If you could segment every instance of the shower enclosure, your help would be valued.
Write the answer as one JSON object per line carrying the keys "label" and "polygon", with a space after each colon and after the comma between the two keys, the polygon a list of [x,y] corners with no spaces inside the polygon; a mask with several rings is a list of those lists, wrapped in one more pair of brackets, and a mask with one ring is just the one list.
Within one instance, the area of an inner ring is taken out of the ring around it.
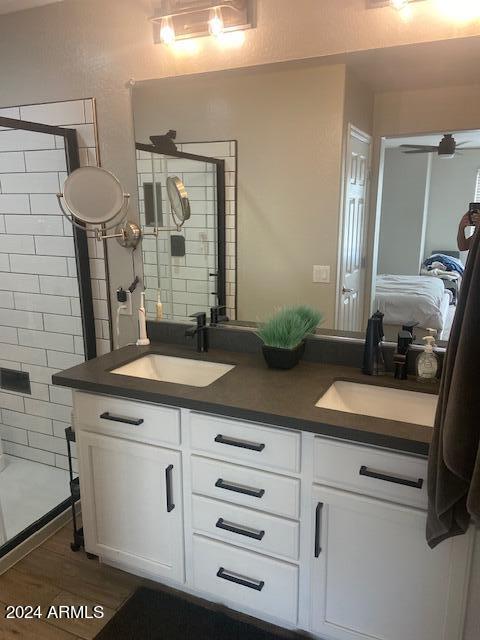
{"label": "shower enclosure", "polygon": [[61,214],[56,201],[56,193],[61,190],[66,175],[80,166],[76,130],[28,121],[28,107],[5,110],[11,117],[0,118],[0,558],[71,505],[65,432],[71,421],[71,391],[51,384],[52,373],[96,356],[95,330],[87,239],[84,230],[71,227]]}
{"label": "shower enclosure", "polygon": [[[165,318],[185,322],[194,312],[203,311],[208,314],[210,307],[226,305],[225,260],[225,164],[224,160],[180,150],[184,145],[178,144],[177,150],[165,153],[154,145],[136,143],[140,221],[145,234],[142,245],[147,312],[150,318],[155,318],[157,299],[161,299]],[[191,216],[181,228],[176,229],[172,218],[166,188],[167,179],[170,175],[179,177],[186,189],[190,203]],[[156,235],[147,235],[157,227],[165,227]]]}

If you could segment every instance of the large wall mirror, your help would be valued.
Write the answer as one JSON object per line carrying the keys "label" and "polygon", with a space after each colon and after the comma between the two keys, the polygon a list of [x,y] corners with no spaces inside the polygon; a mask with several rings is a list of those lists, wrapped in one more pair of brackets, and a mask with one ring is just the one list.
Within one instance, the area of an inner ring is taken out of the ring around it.
{"label": "large wall mirror", "polygon": [[[319,331],[363,336],[367,318],[379,308],[383,313],[387,339],[395,340],[403,324],[414,323],[417,340],[433,330],[439,341],[447,341],[462,285],[462,276],[471,236],[480,218],[473,203],[480,201],[480,125],[478,67],[479,44],[469,39],[385,49],[326,59],[292,62],[254,68],[140,82],[132,89],[141,220],[144,225],[164,226],[158,237],[143,240],[144,269],[150,317],[154,318],[158,290],[168,319],[187,320],[190,313],[223,304],[231,321],[250,324],[261,322],[279,307],[302,303],[318,308],[324,319]],[[193,213],[180,230],[174,229],[165,192],[165,178],[173,175],[183,180]]]}

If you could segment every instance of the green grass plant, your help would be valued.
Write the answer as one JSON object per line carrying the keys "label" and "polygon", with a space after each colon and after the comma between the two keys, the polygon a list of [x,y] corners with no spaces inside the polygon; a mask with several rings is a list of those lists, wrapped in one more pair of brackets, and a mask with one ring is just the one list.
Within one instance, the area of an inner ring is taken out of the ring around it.
{"label": "green grass plant", "polygon": [[317,311],[309,307],[303,305],[301,306],[284,308],[279,311],[260,327],[258,334],[263,341],[265,345],[285,349],[293,349],[299,345],[307,334],[312,333],[321,320],[321,314]]}

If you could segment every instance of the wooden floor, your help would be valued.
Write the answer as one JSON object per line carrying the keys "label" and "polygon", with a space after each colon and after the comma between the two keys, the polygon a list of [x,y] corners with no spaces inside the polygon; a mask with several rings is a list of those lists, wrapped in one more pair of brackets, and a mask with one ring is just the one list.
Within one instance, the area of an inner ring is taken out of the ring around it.
{"label": "wooden floor", "polygon": [[[0,577],[0,640],[91,640],[139,585],[148,582],[134,576],[101,564],[95,559],[89,560],[83,550],[75,553],[70,550],[72,535],[70,523]],[[5,619],[5,609],[6,605],[39,605],[44,615],[50,605],[89,605],[89,609],[95,605],[104,606],[105,617],[100,620],[78,619],[51,619],[17,620]]]}

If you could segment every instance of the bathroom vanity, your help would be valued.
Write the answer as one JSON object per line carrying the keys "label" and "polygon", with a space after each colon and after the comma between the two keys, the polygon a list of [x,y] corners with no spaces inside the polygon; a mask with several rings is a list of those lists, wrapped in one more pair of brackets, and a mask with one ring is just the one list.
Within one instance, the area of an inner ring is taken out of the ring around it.
{"label": "bathroom vanity", "polygon": [[[427,441],[430,428],[314,407],[327,381],[356,372],[351,368],[303,363],[293,372],[270,372],[252,355],[226,352],[192,357],[231,362],[232,369],[210,385],[201,389],[111,373],[139,356],[139,349],[125,348],[56,375],[55,383],[75,387],[74,408],[86,550],[107,563],[287,627],[299,628],[329,640],[363,640],[374,638],[393,640],[461,640],[472,549],[472,534],[450,540],[431,551],[425,542],[427,460],[421,453],[425,444],[414,440],[422,430]],[[143,354],[192,355],[187,350],[168,346],[144,348]],[[287,418],[280,396],[287,395],[291,412],[298,414]],[[257,413],[262,403],[271,407],[271,415]],[[355,432],[354,423],[364,424]]]}

